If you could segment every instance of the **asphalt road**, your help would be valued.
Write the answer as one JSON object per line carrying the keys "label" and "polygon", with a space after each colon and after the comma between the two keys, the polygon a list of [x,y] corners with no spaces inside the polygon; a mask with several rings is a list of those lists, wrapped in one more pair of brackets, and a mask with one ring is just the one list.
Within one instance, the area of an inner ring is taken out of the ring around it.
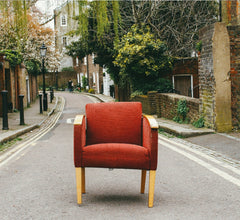
{"label": "asphalt road", "polygon": [[0,219],[4,220],[27,219],[126,219],[234,219],[240,219],[240,169],[224,159],[219,157],[206,149],[197,148],[174,139],[169,139],[164,136],[159,136],[159,159],[156,177],[154,207],[148,208],[148,200],[147,189],[144,195],[140,194],[140,184],[141,172],[137,170],[99,169],[92,168],[86,169],[86,193],[83,197],[83,205],[77,206],[76,198],[75,169],[73,163],[73,119],[75,115],[84,113],[85,103],[97,101],[92,98],[78,94],[60,93],[67,101],[62,115],[54,127],[38,140],[32,141],[31,145],[2,165],[0,163]]}

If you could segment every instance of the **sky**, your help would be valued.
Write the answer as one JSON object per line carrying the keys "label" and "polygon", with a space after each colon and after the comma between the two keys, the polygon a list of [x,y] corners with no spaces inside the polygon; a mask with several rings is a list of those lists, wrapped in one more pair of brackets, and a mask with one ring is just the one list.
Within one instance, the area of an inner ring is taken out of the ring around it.
{"label": "sky", "polygon": [[68,0],[38,0],[36,4],[37,7],[44,13],[49,14],[47,15],[52,15],[53,13],[53,11],[54,9],[62,4]]}
{"label": "sky", "polygon": [[[54,9],[56,8],[68,0],[38,0],[36,4],[36,7],[39,8],[40,11],[44,14],[46,14],[46,19],[51,17],[53,14]],[[53,28],[54,28],[54,22],[52,21],[53,22],[49,22],[46,26]]]}

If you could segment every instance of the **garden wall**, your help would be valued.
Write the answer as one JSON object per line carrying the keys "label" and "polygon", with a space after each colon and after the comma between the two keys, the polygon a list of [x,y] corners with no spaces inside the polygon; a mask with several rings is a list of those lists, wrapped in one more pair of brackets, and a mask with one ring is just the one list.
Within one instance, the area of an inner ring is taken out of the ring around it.
{"label": "garden wall", "polygon": [[190,121],[191,122],[196,121],[200,118],[199,111],[199,99],[186,96],[179,95],[174,93],[158,93],[154,91],[150,92],[149,91],[147,95],[142,95],[136,96],[131,99],[133,101],[138,101],[142,103],[142,108],[144,113],[154,115],[152,114],[157,114],[158,117],[161,117],[169,119],[173,119],[177,114],[177,109],[179,99],[180,100],[184,100],[184,98],[187,102],[187,107],[189,108],[189,112],[187,113],[187,117]]}
{"label": "garden wall", "polygon": [[156,96],[157,92],[155,91],[151,91],[150,93],[149,91],[147,95],[142,95],[136,96],[131,99],[133,101],[141,102],[142,104],[142,108],[144,113],[149,114],[151,115],[156,114]]}
{"label": "garden wall", "polygon": [[161,117],[169,119],[173,119],[177,114],[178,101],[181,100],[186,100],[187,104],[187,106],[189,109],[188,114],[187,112],[187,117],[190,121],[191,122],[197,121],[199,118],[199,99],[195,98],[187,97],[189,96],[184,96],[172,93],[158,93],[156,96],[156,104],[157,108],[156,112],[158,117]]}

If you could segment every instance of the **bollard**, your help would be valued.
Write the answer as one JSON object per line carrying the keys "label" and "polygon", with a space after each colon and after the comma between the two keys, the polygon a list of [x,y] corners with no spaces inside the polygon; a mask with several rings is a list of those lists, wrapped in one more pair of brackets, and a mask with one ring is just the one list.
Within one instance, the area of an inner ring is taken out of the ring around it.
{"label": "bollard", "polygon": [[52,97],[51,98],[53,101],[54,97],[54,89],[52,87],[51,91],[52,91],[51,95]]}
{"label": "bollard", "polygon": [[54,100],[54,89],[52,87],[52,94]]}
{"label": "bollard", "polygon": [[50,103],[52,103],[53,97],[53,90],[51,86],[50,88]]}
{"label": "bollard", "polygon": [[47,111],[48,107],[47,93],[44,93],[43,100],[43,111]]}
{"label": "bollard", "polygon": [[4,90],[0,93],[2,93],[2,102],[3,118],[3,125],[2,130],[6,130],[10,129],[8,127],[8,102],[7,97],[8,91]]}
{"label": "bollard", "polygon": [[24,95],[19,95],[19,99],[20,113],[20,125],[25,125],[24,120],[24,108],[23,101]]}
{"label": "bollard", "polygon": [[40,114],[43,114],[42,103],[42,94],[39,94],[39,98],[40,110]]}

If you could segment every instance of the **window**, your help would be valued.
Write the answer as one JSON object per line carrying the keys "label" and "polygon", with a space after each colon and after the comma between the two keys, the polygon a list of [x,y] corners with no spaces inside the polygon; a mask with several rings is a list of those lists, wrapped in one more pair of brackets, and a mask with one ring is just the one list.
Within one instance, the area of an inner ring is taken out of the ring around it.
{"label": "window", "polygon": [[95,56],[93,52],[92,57],[92,64],[94,64],[94,60]]}
{"label": "window", "polygon": [[96,83],[96,79],[94,71],[93,73],[93,81],[94,85]]}
{"label": "window", "polygon": [[87,65],[87,57],[84,57],[84,65]]}
{"label": "window", "polygon": [[62,15],[61,18],[61,26],[67,26],[67,19],[66,15]]}
{"label": "window", "polygon": [[67,37],[63,37],[62,39],[63,47],[66,47],[67,45]]}
{"label": "window", "polygon": [[79,66],[79,61],[77,56],[76,59],[76,66]]}

